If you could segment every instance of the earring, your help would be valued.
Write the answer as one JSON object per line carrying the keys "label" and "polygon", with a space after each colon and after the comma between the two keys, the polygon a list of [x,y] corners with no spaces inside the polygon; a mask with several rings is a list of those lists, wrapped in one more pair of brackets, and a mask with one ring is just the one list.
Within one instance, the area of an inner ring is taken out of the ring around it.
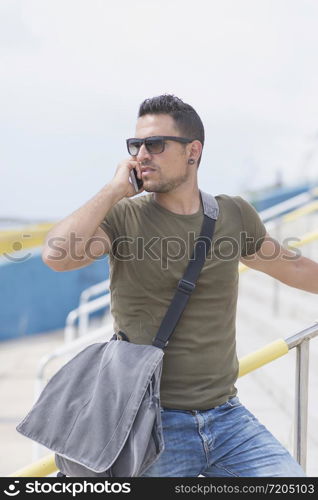
{"label": "earring", "polygon": [[195,160],[190,158],[188,161],[188,164],[193,165],[195,162]]}

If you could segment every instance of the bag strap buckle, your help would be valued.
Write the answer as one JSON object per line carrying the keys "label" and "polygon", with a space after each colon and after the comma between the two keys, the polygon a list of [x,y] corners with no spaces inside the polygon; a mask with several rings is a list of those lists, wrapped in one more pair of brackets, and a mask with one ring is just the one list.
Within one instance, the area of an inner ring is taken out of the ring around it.
{"label": "bag strap buckle", "polygon": [[168,345],[169,341],[170,340],[165,341],[159,338],[154,337],[152,343],[153,346],[163,349]]}
{"label": "bag strap buckle", "polygon": [[182,292],[188,295],[190,295],[193,291],[196,285],[195,284],[184,279],[181,279],[178,283],[177,289]]}

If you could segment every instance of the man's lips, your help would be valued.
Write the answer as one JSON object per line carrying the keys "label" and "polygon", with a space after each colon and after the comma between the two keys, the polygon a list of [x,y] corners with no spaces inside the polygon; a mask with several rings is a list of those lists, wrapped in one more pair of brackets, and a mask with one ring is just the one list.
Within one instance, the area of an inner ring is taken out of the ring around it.
{"label": "man's lips", "polygon": [[155,171],[156,170],[149,167],[143,167],[141,170],[141,175],[148,174]]}

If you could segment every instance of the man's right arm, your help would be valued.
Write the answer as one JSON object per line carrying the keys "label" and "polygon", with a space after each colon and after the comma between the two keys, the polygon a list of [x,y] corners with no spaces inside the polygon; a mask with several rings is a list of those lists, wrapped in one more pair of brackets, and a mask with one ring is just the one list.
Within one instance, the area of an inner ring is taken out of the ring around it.
{"label": "man's right arm", "polygon": [[115,204],[123,198],[134,196],[136,193],[132,185],[129,181],[129,176],[131,168],[136,168],[140,179],[140,172],[138,162],[131,160],[126,160],[118,165],[115,175],[111,182],[100,190],[95,196],[82,206],[64,219],[57,223],[47,234],[42,253],[42,259],[45,264],[55,271],[67,271],[77,269],[88,265],[102,255],[109,253],[111,247],[111,243],[110,239],[100,226],[105,217]]}

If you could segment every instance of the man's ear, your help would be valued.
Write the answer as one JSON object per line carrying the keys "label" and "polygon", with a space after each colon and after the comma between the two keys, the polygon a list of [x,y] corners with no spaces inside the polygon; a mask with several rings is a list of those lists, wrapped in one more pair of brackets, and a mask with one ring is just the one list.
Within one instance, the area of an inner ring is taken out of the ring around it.
{"label": "man's ear", "polygon": [[202,143],[198,140],[196,140],[191,143],[189,153],[189,159],[190,157],[192,158],[197,162],[199,159],[201,155],[203,147],[202,148]]}

